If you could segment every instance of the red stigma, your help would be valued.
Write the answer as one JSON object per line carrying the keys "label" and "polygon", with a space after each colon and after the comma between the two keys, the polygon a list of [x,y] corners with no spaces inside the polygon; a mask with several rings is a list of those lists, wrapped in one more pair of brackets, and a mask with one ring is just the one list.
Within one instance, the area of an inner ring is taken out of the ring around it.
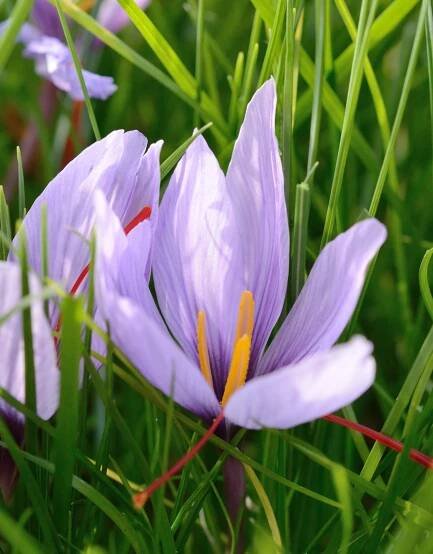
{"label": "red stigma", "polygon": [[150,218],[152,212],[152,208],[150,206],[146,206],[124,227],[124,231],[127,236],[136,226],[137,226],[142,222]]}
{"label": "red stigma", "polygon": [[[401,453],[403,451],[404,447],[403,443],[380,432],[366,426],[333,414],[325,416],[322,419],[352,430],[362,434],[397,452]],[[414,461],[423,466],[429,469],[433,469],[433,459],[425,454],[415,449],[411,449],[408,456]]]}
{"label": "red stigma", "polygon": [[224,418],[224,414],[222,410],[214,420],[213,423],[199,441],[181,458],[172,467],[150,484],[147,488],[133,496],[133,504],[136,509],[141,509],[154,492],[170,480],[172,476],[179,472],[186,464],[194,458],[215,432]]}

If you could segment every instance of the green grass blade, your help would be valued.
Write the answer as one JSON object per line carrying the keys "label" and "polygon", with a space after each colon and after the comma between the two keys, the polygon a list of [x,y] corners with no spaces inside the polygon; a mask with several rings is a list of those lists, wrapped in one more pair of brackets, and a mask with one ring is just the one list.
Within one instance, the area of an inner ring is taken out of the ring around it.
{"label": "green grass blade", "polygon": [[428,0],[424,0],[421,6],[415,36],[411,53],[398,106],[389,141],[375,188],[370,205],[369,210],[370,215],[374,216],[377,211],[382,194],[393,152],[411,88],[413,77],[419,54],[423,33],[428,3]]}
{"label": "green grass blade", "polygon": [[[197,20],[196,29],[196,44],[195,67],[195,77],[197,85],[197,97],[199,104],[200,102],[202,87],[203,59],[204,33],[204,8],[205,0],[198,0]],[[195,110],[194,121],[194,126],[198,127],[200,123],[200,114],[198,106]]]}
{"label": "green grass blade", "polygon": [[428,270],[431,258],[433,254],[433,249],[426,250],[426,252],[422,260],[419,270],[419,284],[424,304],[430,316],[433,321],[433,296],[429,284],[428,274]]}
{"label": "green grass blade", "polygon": [[258,86],[260,86],[271,74],[273,66],[281,53],[280,47],[281,45],[281,33],[283,28],[286,5],[286,0],[279,0],[278,7],[275,13],[275,17],[273,21],[270,39],[265,54],[258,81]]}
{"label": "green grass blade", "polygon": [[33,6],[33,0],[18,0],[15,5],[10,16],[8,25],[0,37],[0,74],[2,73],[8,61],[16,42],[16,39],[23,24],[26,20]]}
{"label": "green grass blade", "polygon": [[8,255],[9,248],[7,245],[11,240],[11,230],[9,208],[5,196],[3,186],[0,186],[0,230],[2,234],[5,238],[6,242],[0,239],[0,260],[5,260]]}
{"label": "green grass blade", "polygon": [[25,187],[23,165],[20,147],[17,145],[16,151],[18,171],[18,210],[19,218],[23,219],[26,213]]}
{"label": "green grass blade", "polygon": [[55,446],[55,471],[53,485],[53,512],[57,527],[63,535],[67,536],[72,488],[72,479],[75,460],[74,451],[78,435],[79,377],[79,366],[81,350],[81,313],[83,309],[80,299],[66,298],[61,302],[61,314],[62,322],[60,348],[60,368],[61,374],[60,397]]}
{"label": "green grass blade", "polygon": [[[32,326],[31,307],[22,309],[22,329],[24,344],[25,376],[25,402],[30,411],[36,412],[37,403],[36,392],[36,388],[35,369],[33,353],[33,341]],[[20,245],[19,250],[21,273],[21,288],[22,298],[28,297],[30,292],[29,283],[29,270],[27,252],[27,243],[25,234],[21,231],[20,236]],[[27,448],[32,452],[37,453],[37,438],[34,427],[31,422],[27,419],[25,430],[25,437]]]}
{"label": "green grass blade", "polygon": [[212,126],[212,121],[194,132],[192,136],[182,143],[171,155],[167,157],[161,165],[161,180],[165,179],[165,178],[170,172],[174,167],[180,159],[190,144],[200,135],[205,131]]}
{"label": "green grass blade", "polygon": [[354,57],[347,96],[346,106],[335,168],[331,188],[327,212],[325,220],[321,248],[330,240],[334,225],[336,216],[336,212],[338,205],[354,125],[354,121],[362,80],[364,63],[366,57],[370,31],[377,6],[377,0],[373,0],[370,6],[368,0],[363,0],[361,10],[355,47]]}
{"label": "green grass blade", "polygon": [[197,92],[197,83],[193,76],[180,59],[177,54],[158,30],[147,15],[131,0],[118,0],[120,5],[122,6],[134,24],[167,71],[178,85],[186,94],[192,98],[196,98]]}

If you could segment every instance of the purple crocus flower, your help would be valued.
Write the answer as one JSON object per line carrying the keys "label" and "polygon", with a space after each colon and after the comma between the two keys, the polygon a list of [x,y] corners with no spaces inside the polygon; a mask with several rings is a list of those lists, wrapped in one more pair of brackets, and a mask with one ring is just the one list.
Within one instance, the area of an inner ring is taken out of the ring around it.
{"label": "purple crocus flower", "polygon": [[[81,293],[85,288],[89,255],[88,240],[95,223],[95,213],[91,199],[95,191],[99,191],[120,219],[123,231],[127,232],[146,216],[151,228],[155,227],[158,210],[160,175],[159,154],[163,142],[158,142],[147,147],[147,139],[137,131],[116,131],[86,149],[63,169],[47,186],[35,202],[23,220],[22,229],[27,237],[29,265],[36,274],[41,274],[42,205],[47,207],[48,276],[63,285],[65,289],[74,293]],[[0,333],[1,357],[0,386],[20,401],[24,401],[25,380],[22,342],[21,319],[19,312],[3,322],[3,317],[20,301],[20,270],[11,251],[8,262],[0,262]],[[57,356],[52,330],[58,328],[59,320],[58,306],[50,301],[49,322],[45,318],[40,301],[36,301],[32,306],[33,335],[37,392],[37,410],[40,417],[47,419],[56,411],[58,402],[58,372],[56,368]],[[7,452],[0,449],[0,488],[6,497],[10,496],[16,476],[16,468]],[[23,436],[23,417],[0,399],[0,414],[7,422],[17,441],[21,443]],[[31,275],[31,293],[37,295],[40,289],[37,276]],[[18,247],[19,237],[14,238],[13,247]]]}
{"label": "purple crocus flower", "polygon": [[[22,330],[22,319],[20,311],[13,311],[21,299],[20,280],[20,265],[10,262],[0,262],[0,334],[1,354],[0,387],[7,390],[11,395],[21,402],[25,403],[24,344]],[[30,293],[35,297],[31,307],[31,315],[37,402],[37,414],[44,419],[49,419],[57,409],[59,373],[57,367],[57,358],[50,326],[44,314],[42,300],[37,296],[40,292],[40,285],[36,276],[31,274],[29,278]],[[0,487],[6,500],[11,495],[16,477],[16,468],[8,452],[0,447]],[[3,417],[18,442],[22,442],[23,436],[24,416],[0,398],[0,416]]]}
{"label": "purple crocus flower", "polygon": [[347,405],[361,395],[373,382],[375,369],[371,343],[359,336],[344,344],[333,346],[351,317],[364,282],[367,266],[384,241],[386,234],[384,226],[373,218],[360,222],[328,244],[320,254],[302,291],[270,346],[266,347],[271,332],[280,315],[285,299],[289,257],[289,235],[281,164],[274,128],[276,101],[275,82],[271,79],[258,90],[249,104],[226,176],[221,170],[215,157],[202,137],[197,138],[187,151],[175,170],[161,204],[153,251],[154,280],[159,306],[168,328],[162,320],[146,283],[145,270],[152,240],[152,227],[144,221],[126,238],[121,224],[100,193],[95,195],[97,220],[96,298],[101,315],[109,324],[112,340],[151,383],[184,407],[208,421],[224,411],[226,422],[248,428],[272,427],[286,428],[310,421]]}

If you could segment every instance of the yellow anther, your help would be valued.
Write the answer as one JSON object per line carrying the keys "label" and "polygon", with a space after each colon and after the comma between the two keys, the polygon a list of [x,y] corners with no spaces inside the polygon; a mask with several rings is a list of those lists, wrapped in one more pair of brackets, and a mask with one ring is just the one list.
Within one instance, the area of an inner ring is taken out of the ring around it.
{"label": "yellow anther", "polygon": [[246,290],[242,292],[242,293],[239,305],[238,316],[234,345],[236,347],[237,342],[243,335],[247,335],[251,339],[253,331],[254,323],[254,315],[255,305],[253,295],[250,290]]}
{"label": "yellow anther", "polygon": [[247,375],[250,356],[251,342],[251,337],[245,334],[236,342],[226,383],[223,396],[221,402],[222,406],[224,407],[230,397],[238,388],[243,386],[245,383]]}
{"label": "yellow anther", "polygon": [[206,326],[206,319],[204,311],[200,310],[198,313],[197,322],[197,336],[198,352],[200,368],[202,373],[209,385],[213,388],[212,374],[210,365],[208,349],[207,345]]}

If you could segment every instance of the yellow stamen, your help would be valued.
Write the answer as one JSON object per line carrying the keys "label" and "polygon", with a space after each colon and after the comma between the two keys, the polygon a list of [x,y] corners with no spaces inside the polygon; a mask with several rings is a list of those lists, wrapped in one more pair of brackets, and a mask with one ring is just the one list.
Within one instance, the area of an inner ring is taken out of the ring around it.
{"label": "yellow stamen", "polygon": [[254,315],[255,305],[252,292],[248,290],[242,291],[242,293],[239,305],[238,316],[235,338],[234,343],[234,347],[236,347],[237,342],[243,335],[247,335],[251,339],[253,331],[254,323]]}
{"label": "yellow stamen", "polygon": [[206,328],[206,319],[204,311],[200,310],[198,313],[197,322],[197,334],[198,352],[200,367],[202,373],[209,385],[213,388],[212,374],[210,365],[208,349],[207,345]]}
{"label": "yellow stamen", "polygon": [[236,342],[226,383],[223,396],[221,402],[222,406],[224,407],[230,397],[238,388],[243,386],[246,380],[250,356],[251,341],[251,337],[245,334]]}

